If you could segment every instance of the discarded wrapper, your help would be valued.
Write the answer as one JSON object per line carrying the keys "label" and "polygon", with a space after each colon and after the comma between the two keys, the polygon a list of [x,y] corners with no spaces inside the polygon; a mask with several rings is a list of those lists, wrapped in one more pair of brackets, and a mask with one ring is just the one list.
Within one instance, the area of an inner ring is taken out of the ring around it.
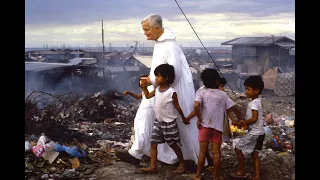
{"label": "discarded wrapper", "polygon": [[[49,147],[49,143],[46,145],[44,146],[45,145],[42,144],[36,145],[38,146],[33,146],[32,149],[33,154],[37,157],[42,157],[44,152],[45,152],[45,150],[47,147]],[[46,148],[45,146],[46,146],[47,146]]]}
{"label": "discarded wrapper", "polygon": [[73,157],[75,158],[69,159],[69,160],[71,164],[73,169],[76,169],[80,167],[80,162],[78,158],[77,157]]}
{"label": "discarded wrapper", "polygon": [[50,164],[58,157],[60,153],[55,151],[54,150],[55,143],[52,140],[49,144],[48,142],[49,145],[48,148],[42,155],[42,157],[46,160],[48,160]]}

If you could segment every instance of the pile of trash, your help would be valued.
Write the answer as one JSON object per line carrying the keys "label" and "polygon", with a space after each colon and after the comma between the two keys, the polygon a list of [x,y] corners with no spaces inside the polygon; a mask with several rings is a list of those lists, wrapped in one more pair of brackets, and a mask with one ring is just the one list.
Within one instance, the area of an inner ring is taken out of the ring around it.
{"label": "pile of trash", "polygon": [[294,120],[294,116],[284,116],[286,115],[278,116],[273,116],[272,114],[268,114],[264,119],[265,120],[265,124],[264,128],[266,136],[265,141],[266,147],[271,148],[276,151],[287,152],[295,154],[295,135]]}
{"label": "pile of trash", "polygon": [[25,179],[73,179],[89,178],[94,179],[95,177],[94,172],[96,168],[103,167],[110,165],[116,160],[113,153],[113,147],[114,142],[108,141],[107,142],[101,141],[97,141],[92,147],[88,147],[85,143],[81,143],[76,140],[65,144],[60,144],[50,140],[43,132],[37,141],[35,140],[37,136],[33,135],[27,138],[25,142]]}
{"label": "pile of trash", "polygon": [[124,97],[116,92],[110,92],[103,94],[100,92],[93,94],[95,95],[89,96],[81,97],[77,94],[56,95],[52,95],[44,92],[33,92],[26,98],[26,107],[25,112],[26,120],[31,121],[84,121],[91,120],[89,121],[99,122],[103,121],[105,117],[115,117],[116,112],[115,111],[116,104],[111,101],[115,99],[122,100]]}
{"label": "pile of trash", "polygon": [[42,132],[46,132],[46,134],[55,135],[65,131],[65,128],[74,123],[89,122],[99,123],[104,122],[107,118],[124,119],[133,119],[135,114],[136,105],[132,102],[131,102],[121,94],[115,91],[111,91],[106,93],[100,92],[93,94],[94,95],[81,96],[77,94],[53,95],[43,92],[33,92],[26,98],[25,105],[25,130],[26,134],[31,134],[35,133],[38,134]]}
{"label": "pile of trash", "polygon": [[69,94],[57,96],[42,92],[34,92],[29,95],[26,100],[25,113],[25,124],[26,128],[25,143],[25,169],[26,179],[82,179],[95,178],[94,170],[100,167],[111,165],[116,159],[113,153],[115,148],[128,149],[131,145],[133,122],[139,104],[115,91],[105,93],[101,92],[84,96],[73,94]]}

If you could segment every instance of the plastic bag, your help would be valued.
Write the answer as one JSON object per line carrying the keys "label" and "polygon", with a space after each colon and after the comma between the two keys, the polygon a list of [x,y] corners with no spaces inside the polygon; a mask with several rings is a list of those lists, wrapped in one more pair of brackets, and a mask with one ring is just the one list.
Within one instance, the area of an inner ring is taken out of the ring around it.
{"label": "plastic bag", "polygon": [[32,149],[32,145],[29,141],[25,141],[25,152],[30,151]]}

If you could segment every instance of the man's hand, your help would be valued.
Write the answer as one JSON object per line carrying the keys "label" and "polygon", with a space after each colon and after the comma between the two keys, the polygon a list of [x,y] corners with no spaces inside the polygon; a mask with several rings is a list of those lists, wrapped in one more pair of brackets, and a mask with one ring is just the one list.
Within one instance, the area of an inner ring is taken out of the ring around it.
{"label": "man's hand", "polygon": [[183,118],[183,123],[186,125],[190,124],[190,119],[189,118],[185,118],[184,120]]}
{"label": "man's hand", "polygon": [[200,125],[201,127],[202,120],[200,120],[198,119],[196,124],[197,124],[198,129],[200,129]]}
{"label": "man's hand", "polygon": [[124,91],[123,94],[125,97],[128,93],[128,91]]}
{"label": "man's hand", "polygon": [[139,83],[141,87],[146,87],[152,84],[150,78],[148,77],[141,77]]}

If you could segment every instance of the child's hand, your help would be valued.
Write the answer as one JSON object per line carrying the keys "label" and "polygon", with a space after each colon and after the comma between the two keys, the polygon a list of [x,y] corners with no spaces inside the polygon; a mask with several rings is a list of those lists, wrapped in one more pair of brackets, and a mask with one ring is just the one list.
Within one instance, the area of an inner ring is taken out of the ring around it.
{"label": "child's hand", "polygon": [[232,125],[235,126],[239,127],[239,122],[235,121],[232,121]]}
{"label": "child's hand", "polygon": [[247,128],[247,126],[244,120],[240,120],[239,122],[240,128],[242,127],[245,131]]}
{"label": "child's hand", "polygon": [[128,91],[124,91],[123,94],[125,97],[128,93]]}
{"label": "child's hand", "polygon": [[200,129],[200,125],[201,127],[202,120],[200,120],[198,119],[196,124],[197,124],[198,129]]}
{"label": "child's hand", "polygon": [[186,125],[190,124],[190,119],[189,118],[185,118],[184,120],[183,118],[183,123]]}
{"label": "child's hand", "polygon": [[150,78],[148,77],[141,77],[139,81],[140,88],[141,87],[146,87],[150,85],[151,83]]}

